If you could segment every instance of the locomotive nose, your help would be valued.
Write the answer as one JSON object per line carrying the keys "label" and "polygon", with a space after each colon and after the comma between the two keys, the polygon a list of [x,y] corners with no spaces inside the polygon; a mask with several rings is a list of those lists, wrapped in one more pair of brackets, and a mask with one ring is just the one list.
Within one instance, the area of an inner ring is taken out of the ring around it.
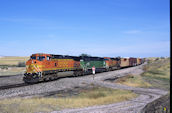
{"label": "locomotive nose", "polygon": [[26,69],[28,73],[34,73],[35,71],[33,64],[30,64],[26,66]]}
{"label": "locomotive nose", "polygon": [[35,63],[36,64],[37,63],[36,60],[32,60],[31,63],[34,64]]}
{"label": "locomotive nose", "polygon": [[39,64],[38,61],[34,60],[31,60],[27,62],[26,65],[26,69],[27,73],[36,73],[41,71],[40,68],[41,67],[37,64]]}

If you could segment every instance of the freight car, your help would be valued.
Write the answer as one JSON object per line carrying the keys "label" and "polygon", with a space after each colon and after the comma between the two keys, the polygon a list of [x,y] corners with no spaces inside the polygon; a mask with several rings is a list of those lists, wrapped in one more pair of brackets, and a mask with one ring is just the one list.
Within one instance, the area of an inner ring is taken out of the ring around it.
{"label": "freight car", "polygon": [[[24,82],[29,83],[33,83],[41,81],[46,81],[59,78],[60,77],[65,77],[69,75],[75,76],[79,76],[88,74],[92,73],[92,67],[94,66],[96,70],[94,71],[99,72],[101,72],[108,71],[121,68],[122,67],[134,66],[136,62],[136,58],[117,58],[103,57],[105,58],[100,57],[96,57],[80,56],[81,57],[75,56],[62,55],[46,54],[39,53],[35,54],[32,54],[30,58],[26,63],[26,73],[25,73],[23,78]],[[138,61],[143,62],[143,60],[140,60]]]}
{"label": "freight car", "polygon": [[129,60],[129,66],[136,66],[137,64],[137,58],[130,57]]}
{"label": "freight car", "polygon": [[131,66],[130,65],[129,58],[121,58],[120,68],[121,67],[122,68]]}
{"label": "freight car", "polygon": [[141,63],[141,58],[137,58],[137,65],[140,65]]}

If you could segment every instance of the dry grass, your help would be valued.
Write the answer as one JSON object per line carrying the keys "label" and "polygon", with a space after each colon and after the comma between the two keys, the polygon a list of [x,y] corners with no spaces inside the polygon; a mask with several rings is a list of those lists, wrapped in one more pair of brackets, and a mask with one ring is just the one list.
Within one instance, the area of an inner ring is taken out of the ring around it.
{"label": "dry grass", "polygon": [[127,75],[127,76],[119,78],[116,82],[117,83],[126,85],[134,87],[143,87],[144,88],[151,87],[151,84],[147,83],[149,82],[144,81],[142,77],[139,75]]}
{"label": "dry grass", "polygon": [[29,58],[30,57],[0,57],[0,76],[11,75],[21,74],[25,71],[25,67],[15,67],[18,66],[18,64],[22,62],[26,62]]}
{"label": "dry grass", "polygon": [[83,91],[77,96],[70,97],[64,98],[29,98],[25,99],[21,98],[8,99],[0,100],[0,108],[1,112],[18,113],[24,113],[43,112],[49,112],[54,110],[58,110],[66,108],[77,108],[90,106],[97,105],[108,104],[123,101],[128,100],[137,96],[137,94],[127,90],[117,90],[105,88],[94,88],[91,90],[87,90]]}
{"label": "dry grass", "polygon": [[10,75],[23,74],[25,72],[26,68],[24,67],[8,67],[8,69],[0,69],[0,76]]}
{"label": "dry grass", "polygon": [[0,65],[18,65],[19,62],[25,62],[30,58],[28,57],[0,57]]}
{"label": "dry grass", "polygon": [[154,87],[165,89],[169,90],[170,86],[170,59],[168,58],[164,59],[161,59],[153,61],[149,61],[148,64],[144,67],[144,71],[145,71],[142,75],[143,78],[151,83],[153,86]]}

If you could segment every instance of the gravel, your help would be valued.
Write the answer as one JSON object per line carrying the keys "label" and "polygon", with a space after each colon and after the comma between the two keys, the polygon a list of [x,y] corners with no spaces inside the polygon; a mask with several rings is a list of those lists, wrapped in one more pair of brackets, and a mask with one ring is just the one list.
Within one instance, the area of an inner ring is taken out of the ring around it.
{"label": "gravel", "polygon": [[20,75],[12,75],[6,76],[8,75],[4,76],[0,76],[0,87],[3,86],[11,85],[18,84],[22,84],[23,82],[23,75],[19,74]]}

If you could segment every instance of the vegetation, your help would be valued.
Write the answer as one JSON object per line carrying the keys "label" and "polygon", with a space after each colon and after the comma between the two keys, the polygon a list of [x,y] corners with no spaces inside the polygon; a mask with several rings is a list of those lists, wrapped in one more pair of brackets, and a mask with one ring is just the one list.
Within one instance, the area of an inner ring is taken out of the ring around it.
{"label": "vegetation", "polygon": [[23,74],[26,69],[25,67],[9,67],[5,69],[1,69],[0,67],[0,76],[13,75],[19,74]]}
{"label": "vegetation", "polygon": [[147,65],[145,65],[144,70],[145,71],[141,76],[152,85],[152,87],[164,89],[165,90],[169,90],[170,86],[170,58],[164,58],[166,59],[150,60],[149,61]]}
{"label": "vegetation", "polygon": [[[137,94],[127,90],[112,89],[106,88],[102,88],[98,87],[100,88],[95,88],[87,90],[83,90],[79,95],[70,97],[60,98],[45,97],[39,98],[20,98],[6,99],[0,100],[0,104],[1,112],[5,112],[21,113],[40,112],[49,112],[54,110],[58,110],[66,108],[77,108],[91,106],[95,105],[108,104],[112,103],[117,102],[128,100],[137,96]],[[15,108],[17,107],[18,109]]]}
{"label": "vegetation", "polygon": [[117,79],[116,83],[118,83],[130,86],[135,87],[143,87],[144,88],[151,87],[151,84],[145,81],[144,80],[140,75],[127,75],[127,76],[119,78],[120,79]]}
{"label": "vegetation", "polygon": [[0,76],[9,75],[14,75],[23,73],[25,70],[25,62],[30,58],[28,57],[0,57]]}
{"label": "vegetation", "polygon": [[25,62],[30,58],[28,57],[0,57],[0,65],[12,66],[16,66],[20,63],[18,62]]}
{"label": "vegetation", "polygon": [[85,57],[83,56],[87,56],[91,57],[91,55],[84,53],[83,53],[80,55],[79,56]]}
{"label": "vegetation", "polygon": [[25,65],[26,67],[25,62],[19,62],[18,65],[18,67],[25,67]]}

